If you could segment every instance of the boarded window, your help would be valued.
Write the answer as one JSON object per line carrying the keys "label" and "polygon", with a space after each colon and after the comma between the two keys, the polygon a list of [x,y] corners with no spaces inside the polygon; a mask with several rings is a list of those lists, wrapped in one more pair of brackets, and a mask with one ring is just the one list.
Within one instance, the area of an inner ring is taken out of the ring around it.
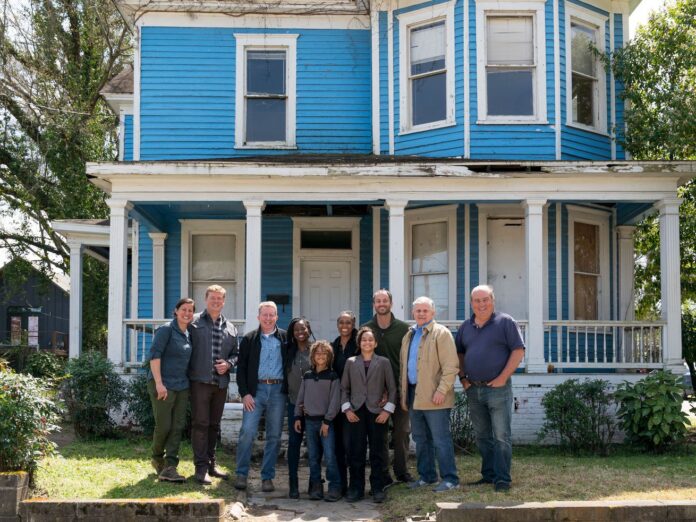
{"label": "boarded window", "polygon": [[536,65],[534,47],[533,16],[488,16],[486,23],[486,71],[487,93],[487,114],[493,116],[531,116],[535,115],[534,98],[534,88]]}
{"label": "boarded window", "polygon": [[227,298],[224,310],[234,310],[234,305],[232,297],[235,293],[232,288],[236,283],[236,236],[231,234],[194,234],[191,238],[191,271],[189,279],[191,286],[190,290],[191,296],[196,302],[196,310],[201,311],[205,306],[205,292],[208,287],[214,284],[222,285],[227,291]]}
{"label": "boarded window", "polygon": [[571,53],[572,89],[572,121],[578,123],[589,126],[597,126],[598,111],[596,110],[598,93],[597,59],[594,54],[592,48],[596,43],[596,37],[597,29],[577,22],[571,22],[571,29],[572,36]]}
{"label": "boarded window", "polygon": [[448,239],[448,226],[446,221],[433,223],[417,224],[412,227],[411,276],[411,295],[414,299],[420,296],[428,296],[435,302],[436,314],[440,317],[449,317],[449,262]]}
{"label": "boarded window", "polygon": [[600,275],[599,236],[599,226],[575,221],[574,226],[574,307],[576,320],[597,320],[599,316],[599,291]]}
{"label": "boarded window", "polygon": [[445,55],[446,49],[446,27],[445,20],[410,29],[410,57],[409,80],[411,92],[411,109],[412,125],[418,125],[445,120],[447,116],[446,67]]}
{"label": "boarded window", "polygon": [[286,51],[249,50],[246,54],[246,142],[286,142],[286,134],[287,98]]}

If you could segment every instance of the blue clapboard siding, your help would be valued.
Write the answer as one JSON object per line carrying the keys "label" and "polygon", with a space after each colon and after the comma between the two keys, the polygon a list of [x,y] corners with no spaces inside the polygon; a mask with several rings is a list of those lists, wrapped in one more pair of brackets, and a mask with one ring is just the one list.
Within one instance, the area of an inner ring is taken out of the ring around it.
{"label": "blue clapboard siding", "polygon": [[[181,289],[181,224],[179,220],[183,216],[174,214],[165,217],[165,229],[162,231],[168,234],[165,243],[165,311],[173,310],[176,303],[181,297],[188,293],[188,289]],[[197,303],[196,311],[202,311],[204,307],[204,303]]]}
{"label": "blue clapboard siding", "polygon": [[380,254],[380,288],[388,288],[389,284],[389,234],[388,211],[383,208],[380,212],[380,247],[381,245]]}
{"label": "blue clapboard siding", "polygon": [[124,140],[123,161],[132,161],[133,157],[133,115],[124,115]]}
{"label": "blue clapboard siding", "polygon": [[[264,154],[349,152],[354,153],[369,153],[371,149],[371,115],[370,30],[311,30],[307,29],[269,30],[218,28],[151,27],[144,26],[141,32],[141,159],[202,159]],[[234,150],[236,44],[233,33],[262,33],[299,34],[297,42],[297,151]]]}
{"label": "blue clapboard siding", "polygon": [[[621,98],[620,95],[623,90],[623,86],[621,82],[615,81],[615,93],[616,97],[615,102],[615,117],[616,115],[615,133],[617,142],[616,149],[616,155],[617,159],[625,159],[625,151],[622,144],[625,136],[624,127],[624,102]],[[619,50],[623,45],[624,32],[623,21],[623,16],[620,14],[614,14],[614,48]]]}
{"label": "blue clapboard siding", "polygon": [[279,308],[279,316],[278,323],[282,328],[286,328],[292,318],[292,303],[293,289],[292,285],[293,263],[293,223],[291,217],[274,217],[264,217],[262,221],[262,261],[261,296],[264,301],[269,294],[285,294],[290,296],[290,304]]}
{"label": "blue clapboard siding", "polygon": [[380,88],[380,154],[389,154],[389,105],[388,82],[388,14],[383,11],[379,13],[379,60],[380,74],[379,74]]}
{"label": "blue clapboard siding", "polygon": [[479,228],[478,209],[477,205],[472,204],[470,207],[470,240],[469,244],[470,260],[470,283],[472,289],[479,284],[479,234],[478,232]]}
{"label": "blue clapboard siding", "polygon": [[457,301],[456,318],[464,318],[466,302],[468,299],[468,290],[465,285],[465,260],[469,250],[469,246],[465,244],[465,218],[466,206],[460,203],[457,208],[456,229],[457,249]]}
{"label": "blue clapboard siding", "polygon": [[360,264],[359,274],[360,280],[360,291],[358,308],[357,312],[359,325],[365,322],[372,316],[372,302],[373,284],[372,277],[373,269],[372,265],[373,245],[373,231],[372,227],[373,221],[371,214],[362,217],[360,221],[360,250],[359,254]]}
{"label": "blue clapboard siding", "polygon": [[139,254],[138,279],[138,318],[153,318],[153,256],[152,241],[149,235],[150,230],[146,224],[142,223],[140,225],[138,241]]}

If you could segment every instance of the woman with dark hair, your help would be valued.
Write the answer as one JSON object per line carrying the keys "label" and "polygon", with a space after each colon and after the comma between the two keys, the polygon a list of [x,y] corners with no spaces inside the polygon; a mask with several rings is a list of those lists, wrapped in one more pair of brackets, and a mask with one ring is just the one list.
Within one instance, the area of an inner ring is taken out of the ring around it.
{"label": "woman with dark hair", "polygon": [[152,447],[152,464],[156,471],[160,481],[175,482],[184,482],[185,478],[176,471],[179,462],[178,453],[186,416],[189,399],[189,383],[187,372],[192,349],[190,334],[188,328],[193,319],[195,308],[194,301],[189,298],[182,298],[175,305],[173,320],[157,329],[149,352],[148,389],[152,405],[155,424]]}
{"label": "woman with dark hair", "polygon": [[295,405],[304,374],[311,369],[311,365],[309,353],[310,341],[313,337],[310,324],[305,318],[299,317],[291,319],[287,329],[288,345],[285,373],[287,385],[288,402],[287,406],[288,426],[288,451],[287,455],[289,482],[289,498],[299,499],[298,470],[301,447],[304,433],[304,418],[302,422],[300,431],[296,430],[294,426],[295,414]]}
{"label": "woman with dark hair", "polygon": [[[347,310],[341,312],[337,319],[337,328],[339,334],[332,343],[332,347],[334,355],[333,369],[341,380],[346,362],[349,358],[359,353],[356,339],[357,331],[355,314],[351,311]],[[346,495],[348,484],[348,479],[347,475],[348,461],[347,459],[348,449],[347,431],[344,424],[346,422],[343,414],[339,413],[333,424],[334,428],[335,446],[336,459],[341,480],[342,495]]]}

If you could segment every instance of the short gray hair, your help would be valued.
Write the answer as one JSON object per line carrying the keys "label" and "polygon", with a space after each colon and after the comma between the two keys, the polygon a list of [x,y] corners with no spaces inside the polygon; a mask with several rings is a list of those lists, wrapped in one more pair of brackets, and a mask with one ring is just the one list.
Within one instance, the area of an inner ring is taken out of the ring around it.
{"label": "short gray hair", "polygon": [[486,284],[482,284],[473,288],[471,292],[470,296],[473,300],[473,294],[478,291],[484,291],[488,293],[493,300],[495,300],[494,291],[492,286]]}
{"label": "short gray hair", "polygon": [[260,314],[262,309],[265,307],[270,307],[274,309],[277,315],[277,306],[275,302],[271,301],[264,301],[259,304],[258,309],[258,313]]}
{"label": "short gray hair", "polygon": [[415,308],[416,305],[421,304],[427,304],[434,312],[435,308],[434,301],[430,298],[426,296],[421,296],[414,300],[412,304],[412,308]]}

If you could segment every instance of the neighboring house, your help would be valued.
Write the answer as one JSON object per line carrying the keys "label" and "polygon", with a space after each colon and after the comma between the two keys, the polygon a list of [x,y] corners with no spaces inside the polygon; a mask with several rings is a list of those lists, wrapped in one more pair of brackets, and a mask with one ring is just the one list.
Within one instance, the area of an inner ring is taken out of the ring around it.
{"label": "neighboring house", "polygon": [[[57,277],[53,280],[45,276],[27,261],[16,259],[0,267],[0,346],[4,347],[22,345],[40,348],[68,349],[69,302],[68,281]],[[12,271],[21,272],[21,278],[12,277]],[[17,264],[24,265],[19,268]]]}
{"label": "neighboring house", "polygon": [[[612,52],[627,40],[629,12],[638,2],[600,0],[420,1],[406,0],[365,3],[361,0],[226,3],[116,0],[136,37],[135,63],[102,92],[120,118],[120,161],[87,166],[94,183],[109,194],[110,224],[99,237],[110,246],[108,357],[125,366],[139,364],[147,346],[147,332],[166,318],[181,295],[191,295],[202,308],[205,288],[215,282],[229,289],[225,314],[246,330],[256,327],[257,302],[271,298],[280,304],[280,325],[299,314],[310,318],[316,337],[334,338],[337,312],[352,308],[362,323],[372,315],[371,294],[383,286],[393,291],[395,315],[408,319],[411,300],[424,293],[435,299],[438,319],[455,328],[470,312],[468,293],[479,282],[495,286],[498,308],[520,319],[528,345],[523,373],[515,376],[516,413],[526,413],[532,427],[542,391],[574,372],[603,373],[616,380],[638,370],[663,367],[681,371],[678,209],[677,187],[696,175],[692,162],[630,162],[620,144],[624,106],[617,96],[622,86],[602,66],[590,45]],[[660,213],[662,321],[635,322],[633,311],[633,225],[651,211]],[[72,241],[75,263],[88,240],[64,222],[61,231]],[[79,270],[72,273],[75,289],[81,285]],[[79,353],[79,339],[73,338],[72,354]]]}

